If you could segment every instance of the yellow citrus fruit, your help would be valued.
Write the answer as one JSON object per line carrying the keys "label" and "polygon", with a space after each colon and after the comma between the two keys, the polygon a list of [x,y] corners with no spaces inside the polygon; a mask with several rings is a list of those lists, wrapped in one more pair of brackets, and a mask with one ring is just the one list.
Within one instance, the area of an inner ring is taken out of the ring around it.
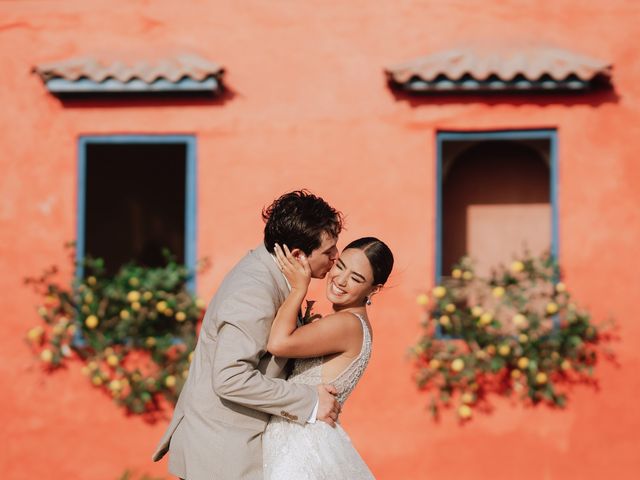
{"label": "yellow citrus fruit", "polygon": [[113,379],[109,384],[109,389],[113,391],[117,391],[121,390],[123,386],[122,385],[120,381],[116,379]]}
{"label": "yellow citrus fruit", "polygon": [[471,308],[471,312],[473,316],[478,317],[482,316],[483,310],[482,308],[478,306],[475,306]]}
{"label": "yellow citrus fruit", "polygon": [[433,295],[437,298],[442,298],[446,295],[447,291],[445,287],[441,286],[438,286],[433,289]]}
{"label": "yellow citrus fruit", "polygon": [[202,299],[198,298],[196,300],[196,306],[201,309],[204,309],[206,306],[206,304]]}
{"label": "yellow citrus fruit", "polygon": [[564,283],[562,282],[558,282],[555,286],[556,291],[559,292],[564,292],[566,291],[566,287]]}
{"label": "yellow citrus fruit", "polygon": [[492,292],[493,296],[497,298],[501,298],[505,294],[505,290],[503,287],[499,286],[494,288],[493,288]]}
{"label": "yellow citrus fruit", "polygon": [[140,283],[138,278],[134,277],[131,277],[128,282],[130,286],[135,287],[139,286]]}
{"label": "yellow citrus fruit", "polygon": [[141,304],[138,302],[132,302],[131,305],[132,310],[137,311],[139,311],[141,307]]}
{"label": "yellow citrus fruit", "polygon": [[42,327],[38,326],[29,330],[27,334],[27,338],[32,341],[36,341],[40,339],[44,333],[44,329]]}
{"label": "yellow citrus fruit", "polygon": [[491,314],[489,312],[485,312],[480,316],[480,320],[479,321],[480,325],[484,326],[488,325],[492,322],[493,318]]}
{"label": "yellow citrus fruit", "polygon": [[102,385],[103,381],[101,377],[99,376],[95,376],[92,378],[92,382],[95,386],[99,386]]}
{"label": "yellow citrus fruit", "polygon": [[164,381],[165,385],[170,388],[175,386],[176,384],[176,380],[175,376],[171,375],[170,375],[166,377]]}
{"label": "yellow citrus fruit", "polygon": [[463,370],[465,365],[463,360],[459,358],[456,358],[451,364],[451,369],[456,372],[459,372]]}
{"label": "yellow citrus fruit", "polygon": [[153,293],[149,291],[147,291],[143,293],[142,298],[147,301],[149,300],[153,297]]}
{"label": "yellow citrus fruit", "polygon": [[547,375],[543,372],[539,372],[536,376],[536,383],[540,384],[544,384],[546,383],[548,379]]}
{"label": "yellow citrus fruit", "polygon": [[108,356],[106,360],[108,365],[112,366],[113,367],[117,366],[119,364],[119,360],[117,356],[114,354],[112,354]]}
{"label": "yellow citrus fruit", "polygon": [[449,313],[451,313],[455,312],[456,308],[455,304],[451,303],[450,303],[445,306],[445,310]]}
{"label": "yellow citrus fruit", "polygon": [[94,315],[89,315],[85,320],[85,324],[89,329],[93,329],[97,327],[99,323],[99,322],[98,318]]}
{"label": "yellow citrus fruit", "polygon": [[50,305],[56,303],[57,299],[57,297],[53,295],[47,295],[45,298],[45,304]]}
{"label": "yellow citrus fruit", "polygon": [[452,277],[456,279],[457,279],[461,278],[462,274],[462,272],[461,270],[456,268],[452,270]]}
{"label": "yellow citrus fruit", "polygon": [[47,363],[51,362],[53,359],[53,354],[51,350],[47,349],[46,349],[42,351],[40,355],[41,360]]}
{"label": "yellow citrus fruit", "polygon": [[153,337],[147,337],[145,341],[145,345],[149,348],[153,347],[156,343],[156,339]]}
{"label": "yellow citrus fruit", "polygon": [[524,269],[524,264],[520,261],[514,261],[511,265],[511,270],[516,273],[522,272]]}
{"label": "yellow citrus fruit", "polygon": [[466,404],[470,404],[473,403],[475,399],[474,395],[468,392],[465,392],[461,397],[461,401]]}
{"label": "yellow citrus fruit", "polygon": [[570,369],[571,369],[571,363],[570,361],[565,359],[561,364],[561,368],[566,371]]}
{"label": "yellow citrus fruit", "polygon": [[508,345],[501,345],[498,350],[498,353],[502,356],[506,356],[510,354],[511,350],[510,346]]}
{"label": "yellow citrus fruit", "polygon": [[558,305],[556,304],[557,303],[551,302],[547,304],[546,308],[546,312],[549,314],[555,314],[558,310]]}
{"label": "yellow citrus fruit", "polygon": [[511,376],[513,379],[517,379],[521,377],[522,374],[520,370],[515,369],[511,371]]}
{"label": "yellow citrus fruit", "polygon": [[440,360],[436,359],[432,359],[429,363],[429,367],[434,370],[437,370],[441,365],[441,364]]}
{"label": "yellow citrus fruit", "polygon": [[473,277],[473,273],[469,271],[464,271],[462,275],[462,278],[465,280],[471,280]]}
{"label": "yellow citrus fruit", "polygon": [[88,368],[92,371],[94,371],[98,369],[98,365],[97,362],[93,361],[90,361],[87,365]]}
{"label": "yellow citrus fruit", "polygon": [[163,312],[167,309],[167,304],[165,301],[161,301],[156,304],[156,308],[158,312],[162,313]]}
{"label": "yellow citrus fruit", "polygon": [[135,290],[131,290],[127,295],[127,300],[130,302],[137,302],[139,301],[141,296],[139,292]]}
{"label": "yellow citrus fruit", "polygon": [[517,364],[519,368],[523,370],[527,368],[529,364],[529,359],[526,357],[522,357],[518,359]]}
{"label": "yellow citrus fruit", "polygon": [[97,281],[97,279],[93,276],[89,276],[87,279],[87,284],[91,286],[92,286],[96,285]]}
{"label": "yellow citrus fruit", "polygon": [[488,345],[486,348],[486,350],[489,355],[493,355],[496,353],[496,349],[494,345]]}
{"label": "yellow citrus fruit", "polygon": [[184,312],[180,311],[176,313],[175,316],[176,321],[181,322],[185,321],[186,319],[186,315]]}
{"label": "yellow citrus fruit", "polygon": [[442,315],[439,319],[439,321],[440,325],[445,326],[445,327],[450,325],[451,324],[450,317],[446,315]]}
{"label": "yellow citrus fruit", "polygon": [[528,335],[524,334],[520,334],[518,337],[519,342],[522,343],[527,343],[529,339]]}
{"label": "yellow citrus fruit", "polygon": [[518,328],[526,328],[528,325],[528,321],[525,315],[519,313],[513,316],[512,320],[513,324]]}
{"label": "yellow citrus fruit", "polygon": [[429,301],[429,298],[427,294],[423,293],[419,295],[418,295],[416,299],[416,303],[421,306],[425,306],[428,305]]}
{"label": "yellow citrus fruit", "polygon": [[120,317],[122,320],[126,320],[130,318],[130,314],[129,311],[125,310],[122,310],[120,313]]}
{"label": "yellow citrus fruit", "polygon": [[461,405],[458,409],[458,414],[461,418],[466,419],[471,417],[472,415],[472,411],[471,407],[465,404],[466,405]]}

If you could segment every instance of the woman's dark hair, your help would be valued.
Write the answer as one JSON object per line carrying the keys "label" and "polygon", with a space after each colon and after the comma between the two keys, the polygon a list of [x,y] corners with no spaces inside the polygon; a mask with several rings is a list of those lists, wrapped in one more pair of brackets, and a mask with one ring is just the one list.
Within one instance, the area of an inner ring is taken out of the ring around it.
{"label": "woman's dark hair", "polygon": [[373,285],[381,285],[385,284],[392,270],[394,262],[393,254],[387,245],[380,240],[374,237],[363,237],[349,243],[343,250],[352,249],[358,249],[362,250],[370,262],[373,272]]}
{"label": "woman's dark hair", "polygon": [[343,217],[341,213],[332,207],[321,198],[312,194],[305,189],[284,194],[262,211],[262,217],[266,224],[264,232],[264,244],[268,251],[273,253],[275,243],[286,245],[291,249],[298,248],[308,255],[320,246],[322,241],[322,234],[326,233],[332,237],[337,238],[343,228]]}

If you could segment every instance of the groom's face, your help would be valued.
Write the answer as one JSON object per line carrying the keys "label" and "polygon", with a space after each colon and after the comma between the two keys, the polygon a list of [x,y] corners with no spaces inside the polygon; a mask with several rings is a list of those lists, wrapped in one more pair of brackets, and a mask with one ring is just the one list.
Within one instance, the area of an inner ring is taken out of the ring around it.
{"label": "groom's face", "polygon": [[323,279],[333,266],[338,256],[337,242],[337,238],[325,233],[322,234],[321,243],[319,247],[311,252],[311,254],[307,257],[311,270],[311,274],[312,278]]}

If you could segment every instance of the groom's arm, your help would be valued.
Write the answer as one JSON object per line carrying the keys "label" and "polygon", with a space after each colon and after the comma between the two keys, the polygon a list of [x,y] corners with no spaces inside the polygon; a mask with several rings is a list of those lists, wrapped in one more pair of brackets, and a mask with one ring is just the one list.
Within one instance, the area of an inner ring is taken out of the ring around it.
{"label": "groom's arm", "polygon": [[267,289],[249,285],[236,291],[221,304],[216,314],[218,321],[217,343],[215,356],[213,362],[213,388],[220,397],[235,403],[270,414],[280,416],[302,424],[308,420],[318,400],[316,387],[288,382],[284,380],[265,376],[257,369],[260,359],[266,352],[266,346],[271,323],[275,313],[276,307]]}

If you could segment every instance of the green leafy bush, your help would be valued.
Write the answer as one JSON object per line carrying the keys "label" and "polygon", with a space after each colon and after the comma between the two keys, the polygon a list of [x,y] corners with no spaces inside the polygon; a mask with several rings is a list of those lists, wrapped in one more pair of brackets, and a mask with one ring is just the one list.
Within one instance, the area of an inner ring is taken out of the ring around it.
{"label": "green leafy bush", "polygon": [[418,303],[425,307],[424,334],[411,351],[416,365],[416,380],[419,388],[433,393],[430,404],[432,415],[437,418],[442,408],[455,406],[459,417],[462,421],[471,419],[474,411],[492,411],[491,397],[495,395],[509,397],[516,395],[524,404],[533,405],[541,403],[564,408],[567,398],[567,386],[576,383],[596,384],[592,374],[600,355],[613,360],[613,353],[604,346],[612,339],[612,326],[597,326],[592,323],[589,313],[581,309],[573,302],[565,284],[559,281],[559,269],[550,255],[539,257],[526,256],[513,262],[509,268],[500,266],[487,278],[476,277],[469,258],[463,258],[443,281],[433,289],[431,297],[425,294],[418,296]]}
{"label": "green leafy bush", "polygon": [[205,307],[204,302],[188,291],[186,284],[194,273],[168,257],[164,267],[150,268],[134,264],[126,264],[114,275],[106,275],[103,259],[88,258],[81,263],[86,276],[67,285],[56,282],[57,268],[53,267],[37,278],[26,278],[26,283],[33,286],[44,299],[37,311],[44,322],[28,331],[27,339],[48,370],[63,367],[69,360],[78,359],[85,363],[82,370],[94,386],[108,392],[118,404],[135,414],[158,412],[161,408],[161,397],[174,404],[187,377],[192,352],[196,341],[196,329]]}

